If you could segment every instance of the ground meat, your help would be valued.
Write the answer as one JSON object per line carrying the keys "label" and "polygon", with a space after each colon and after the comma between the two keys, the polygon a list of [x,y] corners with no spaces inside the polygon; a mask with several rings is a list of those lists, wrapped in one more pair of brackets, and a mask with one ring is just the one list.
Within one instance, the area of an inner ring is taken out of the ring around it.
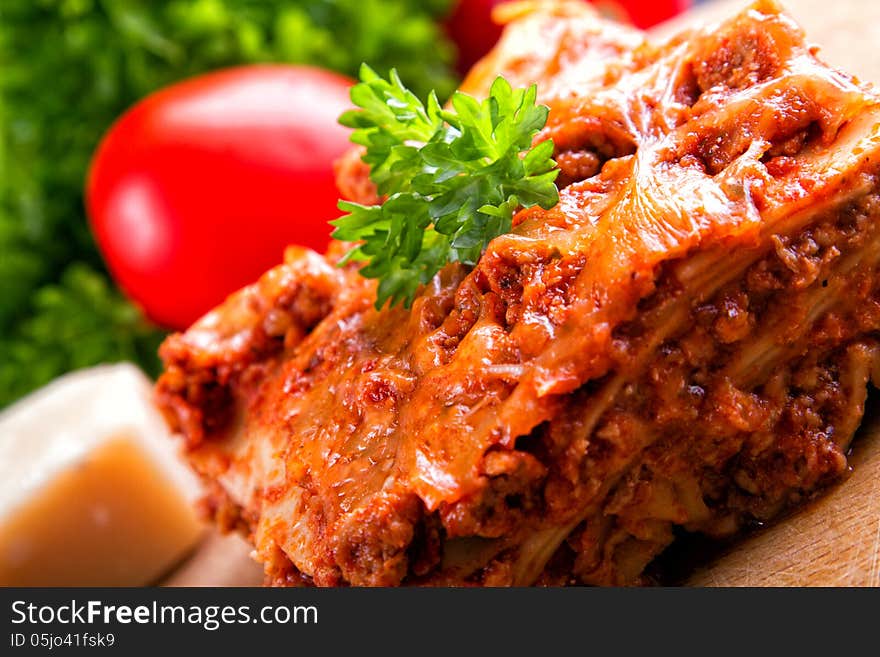
{"label": "ground meat", "polygon": [[[270,584],[643,584],[646,566],[682,531],[725,537],[811,496],[845,471],[847,448],[860,420],[880,330],[880,199],[877,194],[880,151],[870,127],[880,122],[880,102],[871,92],[816,60],[796,26],[766,1],[712,30],[690,33],[657,47],[629,28],[602,24],[585,3],[534,3],[511,24],[502,43],[464,85],[479,96],[499,73],[523,85],[536,79],[550,118],[537,139],[552,138],[560,167],[560,202],[551,209],[533,207],[516,213],[511,231],[489,242],[477,264],[450,264],[420,290],[411,306],[374,307],[376,283],[335,264],[347,245],[334,243],[325,257],[300,250],[186,332],[166,340],[157,396],[172,428],[184,434],[192,464],[212,485],[210,506],[220,526],[240,529],[252,539]],[[379,201],[355,150],[338,164],[342,194],[365,204]]]}

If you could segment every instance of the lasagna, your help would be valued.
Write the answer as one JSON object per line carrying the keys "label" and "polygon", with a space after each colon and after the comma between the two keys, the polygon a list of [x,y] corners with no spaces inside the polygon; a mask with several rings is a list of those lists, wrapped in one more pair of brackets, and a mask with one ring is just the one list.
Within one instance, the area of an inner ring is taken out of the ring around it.
{"label": "lasagna", "polygon": [[[868,382],[877,379],[880,320],[880,100],[868,86],[821,63],[796,24],[772,0],[763,0],[720,25],[689,32],[658,45],[639,32],[601,19],[582,2],[517,3],[503,8],[507,27],[500,43],[469,75],[461,88],[479,96],[499,73],[516,85],[537,82],[541,101],[550,107],[548,123],[537,139],[553,138],[559,170],[559,205],[519,211],[512,231],[491,241],[476,266],[449,265],[423,288],[410,308],[373,308],[376,287],[352,266],[335,266],[347,245],[333,244],[326,255],[289,247],[281,264],[161,347],[165,367],[156,395],[172,428],[184,436],[190,464],[210,485],[208,507],[219,525],[248,535],[272,585],[625,585],[645,582],[645,567],[683,531],[724,538],[804,501],[846,473],[848,446],[861,420]],[[338,163],[340,193],[365,204],[377,200],[357,151]]]}

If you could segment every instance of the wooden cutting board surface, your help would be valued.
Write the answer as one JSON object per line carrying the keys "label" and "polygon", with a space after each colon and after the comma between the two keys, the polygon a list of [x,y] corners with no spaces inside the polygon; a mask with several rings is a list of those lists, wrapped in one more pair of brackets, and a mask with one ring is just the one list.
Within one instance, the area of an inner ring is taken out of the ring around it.
{"label": "wooden cutting board surface", "polygon": [[[850,476],[818,499],[777,523],[734,543],[721,553],[705,559],[695,558],[693,572],[683,580],[686,585],[707,586],[880,586],[880,394],[874,394],[868,401],[872,405],[853,445]],[[784,5],[805,29],[809,41],[821,46],[820,56],[826,61],[865,80],[880,84],[880,0],[788,0]],[[249,558],[250,547],[237,537],[220,537],[212,533],[199,551],[167,580],[166,584],[174,586],[219,586],[258,585],[261,580],[261,568]],[[750,3],[743,0],[716,0],[653,30],[656,37],[670,36],[682,28],[724,19]]]}
{"label": "wooden cutting board surface", "polygon": [[864,424],[853,445],[850,476],[804,508],[745,539],[741,539],[719,555],[698,566],[685,584],[701,586],[880,586],[880,426],[876,415]]}

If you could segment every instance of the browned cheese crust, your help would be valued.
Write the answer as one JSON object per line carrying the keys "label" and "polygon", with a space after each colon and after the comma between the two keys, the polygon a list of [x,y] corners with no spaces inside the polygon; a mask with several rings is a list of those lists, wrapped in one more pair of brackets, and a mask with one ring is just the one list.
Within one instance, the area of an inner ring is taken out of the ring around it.
{"label": "browned cheese crust", "polygon": [[[239,528],[252,538],[270,584],[439,585],[628,584],[641,582],[646,565],[672,541],[674,528],[721,537],[778,514],[841,477],[878,356],[880,243],[880,104],[870,88],[820,63],[798,28],[773,2],[763,1],[727,22],[653,45],[637,31],[602,21],[583,3],[522,3],[505,9],[509,23],[500,44],[469,76],[462,88],[479,96],[499,73],[516,85],[535,81],[551,115],[538,139],[554,139],[562,189],[556,209],[520,211],[513,232],[493,240],[476,267],[447,266],[409,308],[373,309],[374,283],[335,265],[345,245],[334,244],[326,256],[290,248],[284,262],[161,348],[166,368],[156,394],[172,427],[184,435],[191,464],[211,485],[210,507],[221,526]],[[340,190],[357,201],[375,202],[375,193],[356,151],[338,164]]]}

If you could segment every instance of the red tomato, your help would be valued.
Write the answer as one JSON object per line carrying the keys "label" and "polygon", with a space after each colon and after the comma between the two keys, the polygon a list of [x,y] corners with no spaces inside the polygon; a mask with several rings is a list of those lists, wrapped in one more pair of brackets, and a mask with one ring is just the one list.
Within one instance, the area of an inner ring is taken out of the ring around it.
{"label": "red tomato", "polygon": [[109,268],[119,285],[156,323],[181,330],[236,290],[281,260],[284,247],[292,242],[322,251],[329,241],[329,220],[339,216],[332,164],[349,146],[349,130],[336,123],[339,114],[350,107],[348,78],[311,67],[263,65],[229,69],[195,78],[163,89],[138,103],[114,124],[96,151],[87,180],[86,201],[92,229]]}
{"label": "red tomato", "polygon": [[445,23],[446,31],[458,49],[457,67],[462,74],[466,73],[473,65],[477,61],[493,47],[501,35],[502,27],[493,22],[491,18],[492,8],[505,0],[459,0]]}
{"label": "red tomato", "polygon": [[[464,75],[472,65],[492,48],[500,36],[502,29],[491,20],[491,13],[494,6],[511,0],[460,0],[446,21],[447,32],[459,50],[458,68]],[[598,10],[605,15],[628,20],[638,27],[646,28],[679,14],[692,4],[690,0],[592,0]]]}
{"label": "red tomato", "polygon": [[610,5],[610,12],[614,12],[613,5],[619,5],[635,26],[640,28],[645,29],[664,21],[684,11],[693,4],[692,0],[595,0],[594,4],[601,9],[603,4]]}

